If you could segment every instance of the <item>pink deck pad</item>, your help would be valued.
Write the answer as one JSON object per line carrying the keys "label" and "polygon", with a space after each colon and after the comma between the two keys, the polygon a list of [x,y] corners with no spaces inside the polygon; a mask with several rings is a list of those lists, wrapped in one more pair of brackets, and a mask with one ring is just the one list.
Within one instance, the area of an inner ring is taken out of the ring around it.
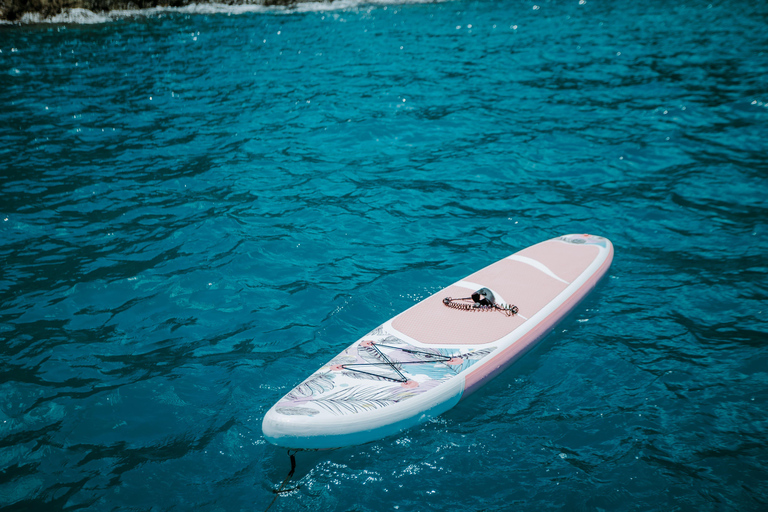
{"label": "pink deck pad", "polygon": [[504,259],[469,276],[466,281],[477,283],[492,289],[511,304],[516,305],[519,309],[519,313],[524,317],[529,318],[551,301],[555,297],[566,288],[566,284],[547,275],[525,263],[508,259]]}
{"label": "pink deck pad", "polygon": [[522,250],[515,254],[533,259],[543,264],[551,270],[559,277],[570,283],[578,277],[598,255],[600,248],[594,245],[577,245],[557,240],[548,240]]}
{"label": "pink deck pad", "polygon": [[[478,312],[460,311],[446,307],[441,300],[446,297],[458,298],[470,296],[473,290],[453,285],[441,291],[394,318],[392,322],[394,329],[422,343],[432,345],[479,344],[492,343],[507,335],[523,323],[525,318],[533,316],[565,289],[567,284],[528,264],[519,261],[503,259],[469,276],[464,280],[491,289],[509,303],[518,306],[520,315],[508,317],[500,312]],[[576,245],[556,240],[550,240],[516,253],[544,264],[557,276],[570,282],[585,270],[598,254],[599,248],[589,245]]]}
{"label": "pink deck pad", "polygon": [[498,311],[480,312],[460,311],[445,306],[441,301],[446,297],[458,298],[469,297],[473,290],[456,286],[450,286],[441,291],[394,318],[392,322],[394,329],[424,344],[446,345],[465,344],[483,344],[492,342],[501,338],[523,323],[523,319],[516,316],[508,317]]}

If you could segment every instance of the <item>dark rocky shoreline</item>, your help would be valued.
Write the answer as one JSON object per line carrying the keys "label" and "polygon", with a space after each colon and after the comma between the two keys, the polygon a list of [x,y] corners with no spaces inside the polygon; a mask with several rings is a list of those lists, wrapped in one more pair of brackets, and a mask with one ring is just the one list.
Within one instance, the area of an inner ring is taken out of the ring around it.
{"label": "dark rocky shoreline", "polygon": [[[208,0],[0,0],[0,19],[8,21],[19,21],[25,13],[39,13],[44,19],[60,14],[63,10],[79,8],[98,13],[108,12],[112,10],[125,9],[141,9],[157,7],[181,7],[196,3],[212,3]],[[216,2],[231,5],[242,5],[246,4],[270,6],[288,6],[297,4],[298,0],[215,0]],[[333,0],[318,0],[330,2]]]}

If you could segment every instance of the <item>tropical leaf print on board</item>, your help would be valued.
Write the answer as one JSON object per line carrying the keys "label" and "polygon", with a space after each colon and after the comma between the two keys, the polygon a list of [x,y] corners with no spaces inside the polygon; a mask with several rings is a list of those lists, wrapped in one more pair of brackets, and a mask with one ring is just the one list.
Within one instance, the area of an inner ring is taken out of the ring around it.
{"label": "tropical leaf print on board", "polygon": [[314,399],[311,404],[322,408],[333,414],[339,415],[362,412],[382,408],[409,398],[415,395],[413,391],[397,386],[384,388],[378,387],[370,387],[352,386]]}
{"label": "tropical leaf print on board", "polygon": [[287,400],[299,400],[324,393],[334,388],[333,377],[327,372],[318,372],[311,376],[306,380],[297,386],[283,398]]}

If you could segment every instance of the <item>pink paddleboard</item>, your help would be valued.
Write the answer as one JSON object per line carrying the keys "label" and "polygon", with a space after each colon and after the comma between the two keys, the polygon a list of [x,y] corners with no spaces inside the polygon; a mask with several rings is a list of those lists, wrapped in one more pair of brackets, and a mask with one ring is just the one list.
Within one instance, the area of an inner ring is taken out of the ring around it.
{"label": "pink paddleboard", "polygon": [[[396,316],[354,343],[293,389],[268,411],[263,421],[264,436],[274,444],[291,449],[330,449],[366,443],[394,434],[445,412],[494,377],[535,345],[591,291],[610,266],[613,256],[613,246],[606,238],[578,234],[551,239],[517,252],[447,287]],[[490,291],[491,302],[482,300],[483,296],[471,294],[482,289]]]}

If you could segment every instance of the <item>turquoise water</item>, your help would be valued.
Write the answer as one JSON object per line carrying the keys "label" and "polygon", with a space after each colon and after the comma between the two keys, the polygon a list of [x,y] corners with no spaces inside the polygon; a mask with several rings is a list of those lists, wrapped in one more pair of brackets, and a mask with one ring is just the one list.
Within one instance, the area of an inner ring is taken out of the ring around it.
{"label": "turquoise water", "polygon": [[290,466],[286,452],[263,441],[260,419],[284,393],[357,338],[439,288],[528,245],[568,232],[589,232],[611,238],[617,251],[608,279],[533,352],[451,412],[401,435],[355,448],[298,455],[293,492],[278,497],[270,510],[410,511],[591,510],[765,510],[768,505],[768,142],[768,4],[743,1],[499,1],[414,4],[341,4],[316,10],[169,10],[116,16],[94,24],[0,25],[0,507],[4,510],[217,511],[266,510]]}

